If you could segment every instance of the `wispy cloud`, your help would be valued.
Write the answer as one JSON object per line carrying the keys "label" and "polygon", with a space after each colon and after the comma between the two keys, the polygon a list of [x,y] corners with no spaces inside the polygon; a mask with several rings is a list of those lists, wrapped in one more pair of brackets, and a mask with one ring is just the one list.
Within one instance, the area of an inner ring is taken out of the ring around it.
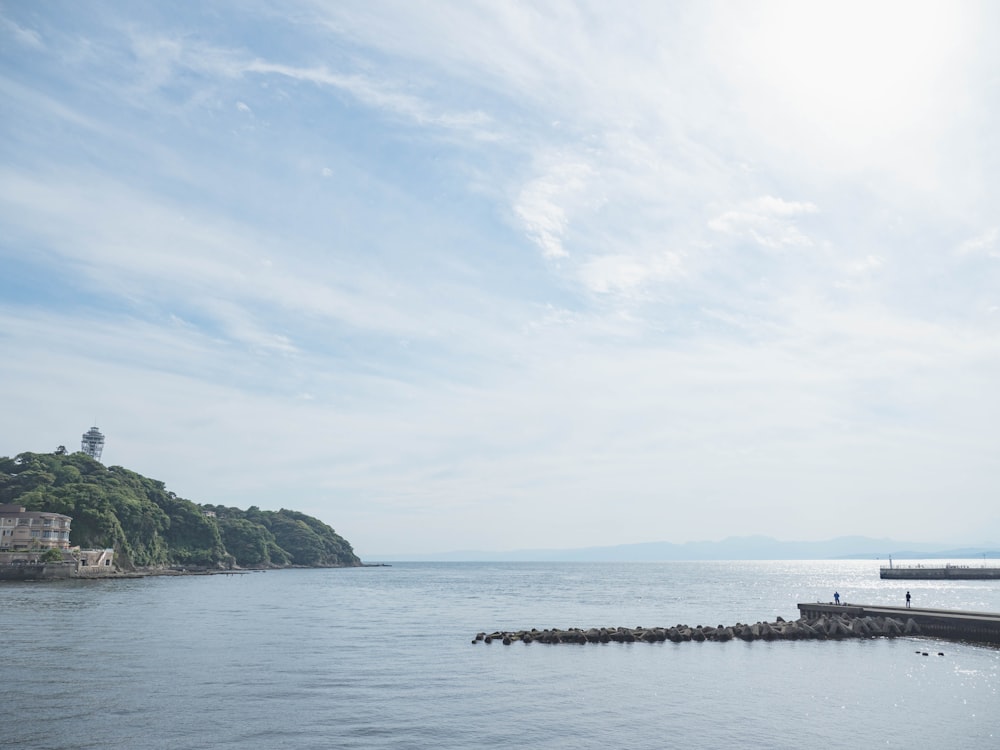
{"label": "wispy cloud", "polygon": [[0,90],[9,104],[31,108],[38,112],[42,112],[51,118],[64,121],[70,125],[77,126],[93,131],[107,130],[107,126],[98,119],[65,104],[52,96],[48,96],[31,87],[25,86],[10,78],[0,75]]}
{"label": "wispy cloud", "polygon": [[38,50],[44,49],[45,44],[40,33],[33,29],[24,27],[7,18],[0,17],[0,27],[4,30],[5,34],[14,40],[20,45]]}
{"label": "wispy cloud", "polygon": [[569,256],[564,244],[564,238],[570,226],[570,218],[580,197],[586,190],[588,181],[593,177],[593,171],[586,162],[572,159],[560,160],[543,170],[543,174],[524,185],[515,201],[514,210],[526,233],[541,249],[545,258],[554,259]]}
{"label": "wispy cloud", "polygon": [[1000,230],[996,227],[992,227],[978,235],[962,242],[957,249],[958,256],[966,256],[985,255],[991,257],[1000,257]]}
{"label": "wispy cloud", "polygon": [[[132,47],[142,62],[142,85],[145,90],[163,89],[183,80],[185,71],[197,73],[208,85],[221,79],[255,78],[259,80],[278,79],[311,84],[348,95],[361,104],[388,115],[400,117],[422,126],[467,132],[483,139],[495,138],[488,115],[481,110],[457,111],[436,108],[429,100],[403,88],[405,82],[381,79],[362,73],[335,70],[325,64],[302,66],[272,61],[252,55],[241,49],[213,46],[197,41],[134,33],[131,39]],[[248,103],[240,102],[236,105],[243,111],[249,111]]]}
{"label": "wispy cloud", "polygon": [[759,245],[769,248],[776,249],[788,246],[807,246],[813,243],[794,223],[794,218],[803,215],[815,213],[818,209],[812,202],[787,201],[771,196],[762,196],[733,210],[727,211],[709,221],[708,225],[711,229],[740,238],[749,238]]}
{"label": "wispy cloud", "polygon": [[642,259],[631,256],[606,255],[594,257],[582,265],[580,272],[581,279],[587,288],[599,293],[618,292],[636,295],[647,284],[682,277],[682,261],[676,254],[665,252],[657,257]]}
{"label": "wispy cloud", "polygon": [[381,82],[364,75],[335,73],[325,67],[303,68],[266,62],[256,59],[228,67],[232,71],[238,70],[242,74],[278,75],[292,79],[330,87],[350,94],[360,102],[381,111],[405,117],[418,124],[458,130],[485,131],[490,122],[488,116],[480,111],[458,112],[435,112],[427,102],[419,97],[396,89],[385,82]]}

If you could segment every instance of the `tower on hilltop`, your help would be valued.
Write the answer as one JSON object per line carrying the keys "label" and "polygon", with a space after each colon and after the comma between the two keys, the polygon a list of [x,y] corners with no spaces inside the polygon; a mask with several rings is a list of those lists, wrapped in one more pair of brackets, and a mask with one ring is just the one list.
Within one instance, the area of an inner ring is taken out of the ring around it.
{"label": "tower on hilltop", "polygon": [[95,425],[82,435],[82,451],[96,460],[100,461],[105,441],[104,436]]}

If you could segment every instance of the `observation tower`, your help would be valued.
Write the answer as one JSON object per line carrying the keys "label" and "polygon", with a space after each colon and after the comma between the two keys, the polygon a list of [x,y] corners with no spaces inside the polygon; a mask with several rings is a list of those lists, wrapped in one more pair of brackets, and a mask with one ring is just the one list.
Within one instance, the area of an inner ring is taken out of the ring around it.
{"label": "observation tower", "polygon": [[96,460],[100,461],[105,441],[104,436],[95,425],[83,434],[81,447],[82,451]]}

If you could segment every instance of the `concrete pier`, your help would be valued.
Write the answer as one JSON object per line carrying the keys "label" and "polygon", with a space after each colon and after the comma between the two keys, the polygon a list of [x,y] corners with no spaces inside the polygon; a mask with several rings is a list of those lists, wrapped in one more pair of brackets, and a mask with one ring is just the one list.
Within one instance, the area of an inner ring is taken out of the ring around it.
{"label": "concrete pier", "polygon": [[928,567],[917,565],[919,566],[889,567],[880,567],[880,579],[929,580],[1000,580],[1000,568],[996,567],[957,565],[948,565],[941,567]]}
{"label": "concrete pier", "polygon": [[912,619],[919,627],[922,635],[955,640],[1000,644],[1000,613],[990,613],[954,610],[871,605],[818,603],[801,603],[797,604],[801,617],[810,618],[825,616],[847,615],[851,617],[888,617],[905,621]]}

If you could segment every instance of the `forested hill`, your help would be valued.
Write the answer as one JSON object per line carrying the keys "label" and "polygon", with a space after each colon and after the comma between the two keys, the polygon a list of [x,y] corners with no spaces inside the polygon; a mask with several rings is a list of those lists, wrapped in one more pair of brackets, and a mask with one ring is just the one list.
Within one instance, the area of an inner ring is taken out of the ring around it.
{"label": "forested hill", "polygon": [[212,505],[200,505],[167,491],[164,484],[118,466],[107,467],[82,452],[49,454],[23,453],[14,458],[0,457],[0,503],[20,504],[29,510],[54,512],[72,516],[70,543],[85,548],[115,548],[117,561],[125,568],[181,565],[213,568],[310,566],[315,567],[362,565],[349,543],[326,524],[310,516],[291,510],[265,511],[253,506],[246,510]]}

